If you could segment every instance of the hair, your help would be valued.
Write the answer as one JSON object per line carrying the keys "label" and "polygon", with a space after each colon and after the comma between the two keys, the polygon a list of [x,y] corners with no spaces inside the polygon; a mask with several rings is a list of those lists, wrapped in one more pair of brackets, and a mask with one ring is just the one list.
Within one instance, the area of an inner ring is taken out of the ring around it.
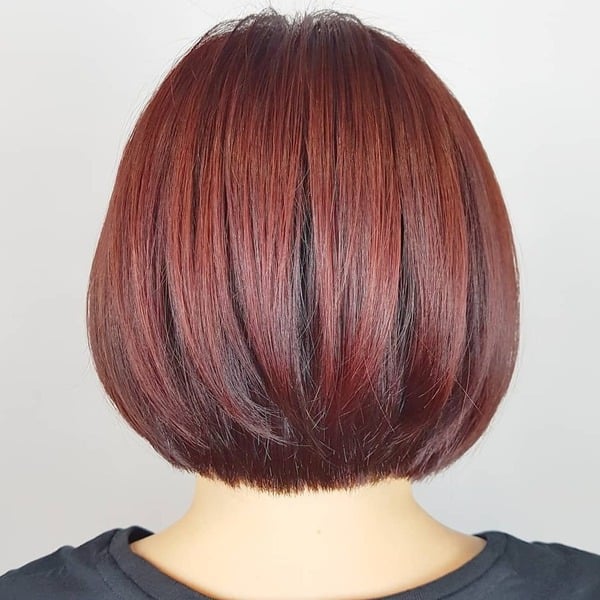
{"label": "hair", "polygon": [[396,477],[420,480],[447,467],[465,453],[486,430],[512,378],[519,341],[518,269],[509,218],[491,165],[471,122],[448,88],[418,55],[388,31],[365,24],[354,15],[326,9],[287,17],[271,9],[220,23],[203,35],[172,68],[141,113],[125,146],[91,268],[87,300],[88,341],[103,389],[127,423],[174,467],[236,486],[242,483],[275,493],[343,489]]}

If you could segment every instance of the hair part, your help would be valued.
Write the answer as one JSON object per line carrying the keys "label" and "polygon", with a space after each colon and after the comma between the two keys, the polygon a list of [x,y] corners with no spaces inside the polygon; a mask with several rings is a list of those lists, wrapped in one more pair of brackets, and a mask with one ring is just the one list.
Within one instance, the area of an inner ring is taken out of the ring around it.
{"label": "hair part", "polygon": [[222,22],[203,35],[171,70],[142,112],[125,147],[91,269],[87,301],[88,336],[95,367],[107,395],[130,426],[173,466],[193,473],[276,492],[349,488],[394,476],[419,480],[448,466],[466,452],[485,431],[509,385],[515,363],[519,339],[518,272],[509,220],[497,181],[476,132],[457,100],[424,61],[391,33],[364,24],[356,16],[327,9],[289,17],[268,9],[241,19]]}

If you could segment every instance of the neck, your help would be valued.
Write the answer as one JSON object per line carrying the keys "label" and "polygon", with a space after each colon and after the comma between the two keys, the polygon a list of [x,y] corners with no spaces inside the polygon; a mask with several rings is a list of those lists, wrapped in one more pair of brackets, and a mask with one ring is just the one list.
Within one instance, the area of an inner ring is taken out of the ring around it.
{"label": "neck", "polygon": [[414,499],[410,482],[400,479],[389,479],[374,485],[362,486],[349,491],[307,492],[295,495],[274,495],[244,486],[235,489],[219,481],[197,476],[195,495],[187,512],[167,529],[132,544],[132,550],[172,577],[207,595],[226,597],[287,598],[292,590],[295,598],[359,598],[383,596],[421,585],[456,569],[480,551],[485,544],[484,540],[452,530],[432,518]]}

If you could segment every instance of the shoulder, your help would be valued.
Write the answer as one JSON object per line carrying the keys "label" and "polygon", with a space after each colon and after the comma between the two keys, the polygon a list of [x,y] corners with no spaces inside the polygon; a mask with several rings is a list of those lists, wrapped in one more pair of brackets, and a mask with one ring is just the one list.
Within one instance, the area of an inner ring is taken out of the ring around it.
{"label": "shoulder", "polygon": [[596,600],[600,598],[600,555],[583,549],[557,542],[539,541],[526,541],[508,533],[502,533],[506,540],[503,561],[506,572],[506,581],[512,584],[520,585],[534,597],[576,600]]}
{"label": "shoulder", "polygon": [[0,576],[0,599],[5,600],[51,600],[72,597],[81,600],[95,599],[106,596],[108,589],[100,571],[96,567],[98,561],[117,529],[105,531],[77,546],[63,545],[51,553],[40,557],[19,567],[11,569]]}

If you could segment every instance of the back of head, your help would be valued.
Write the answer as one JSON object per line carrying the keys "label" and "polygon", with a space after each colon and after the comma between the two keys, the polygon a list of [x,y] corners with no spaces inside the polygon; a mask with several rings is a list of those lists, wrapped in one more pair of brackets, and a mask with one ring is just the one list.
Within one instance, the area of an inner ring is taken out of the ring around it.
{"label": "back of head", "polygon": [[490,422],[512,378],[518,344],[518,274],[510,225],[498,185],[481,143],[461,106],[431,69],[393,34],[366,25],[354,16],[329,10],[287,16],[270,10],[222,23],[207,32],[173,68],[144,109],[125,148],[91,270],[88,294],[88,333],[95,366],[107,394],[131,427],[171,464],[183,470],[277,492],[345,488],[394,476],[418,480],[449,466],[476,442]]}

